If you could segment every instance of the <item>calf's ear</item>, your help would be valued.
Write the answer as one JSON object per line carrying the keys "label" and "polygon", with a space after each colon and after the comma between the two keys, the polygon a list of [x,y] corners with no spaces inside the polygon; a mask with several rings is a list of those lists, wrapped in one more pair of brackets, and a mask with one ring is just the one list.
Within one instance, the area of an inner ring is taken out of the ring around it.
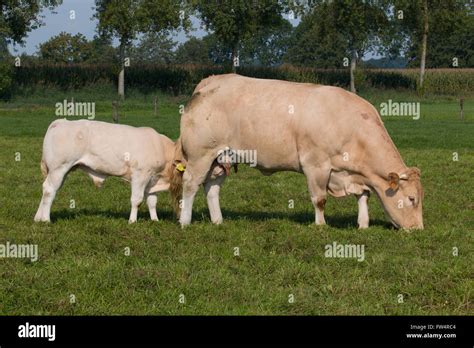
{"label": "calf's ear", "polygon": [[399,184],[400,178],[398,174],[393,172],[392,172],[388,174],[388,180],[390,188],[394,191],[398,189],[399,188]]}
{"label": "calf's ear", "polygon": [[184,172],[186,167],[184,166],[186,165],[183,165],[181,160],[175,160],[173,163],[173,165],[177,171],[182,172]]}

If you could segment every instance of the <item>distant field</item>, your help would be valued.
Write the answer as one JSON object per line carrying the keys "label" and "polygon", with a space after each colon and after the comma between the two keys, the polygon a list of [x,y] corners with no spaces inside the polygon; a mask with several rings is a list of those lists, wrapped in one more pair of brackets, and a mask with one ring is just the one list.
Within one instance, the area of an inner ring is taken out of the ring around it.
{"label": "distant field", "polygon": [[[384,117],[384,123],[407,165],[420,167],[425,192],[424,211],[425,230],[416,232],[399,231],[390,227],[375,196],[370,201],[371,228],[361,231],[356,229],[357,205],[354,198],[339,199],[329,198],[326,211],[327,227],[314,226],[314,213],[303,175],[282,172],[267,178],[249,167],[240,166],[237,174],[232,173],[224,185],[221,196],[224,225],[211,225],[203,194],[198,194],[193,213],[194,223],[183,231],[174,220],[167,193],[159,196],[158,211],[160,222],[150,222],[145,205],[141,207],[138,224],[128,225],[130,187],[117,178],[109,178],[102,189],[96,189],[87,176],[80,172],[71,172],[52,206],[52,224],[34,224],[33,218],[40,200],[42,179],[39,167],[43,137],[50,122],[56,119],[54,105],[72,94],[46,91],[31,96],[12,99],[11,103],[0,105],[0,243],[38,244],[39,259],[36,263],[25,259],[0,259],[0,315],[159,314],[190,314],[361,315],[474,314],[473,297],[474,285],[473,260],[474,202],[474,98],[465,100],[465,121],[459,120],[459,99],[452,97],[419,99],[408,94],[385,91],[366,93],[366,97],[377,106],[388,99],[421,102],[421,118],[416,121],[408,117]],[[186,103],[186,97],[171,97],[159,94],[159,116],[153,116],[152,95],[134,94],[122,104],[120,122],[137,126],[150,126],[176,140],[179,133],[179,105]],[[73,94],[76,101],[96,101],[96,120],[112,121],[111,99],[107,91],[82,90]],[[365,261],[324,257],[324,246],[335,241],[344,244],[361,244],[365,246]],[[287,206],[290,199],[295,201],[293,210]],[[75,209],[70,208],[70,199],[75,200]],[[453,152],[458,154],[459,161],[453,161]],[[233,256],[237,246],[241,256]],[[130,256],[125,255],[125,248],[130,248]]]}

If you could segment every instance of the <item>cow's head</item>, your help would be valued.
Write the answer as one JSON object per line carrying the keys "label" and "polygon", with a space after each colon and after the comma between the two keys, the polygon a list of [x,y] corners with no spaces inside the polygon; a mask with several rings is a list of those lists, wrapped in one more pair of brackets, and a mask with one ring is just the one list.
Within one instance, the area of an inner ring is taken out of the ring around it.
{"label": "cow's head", "polygon": [[389,173],[387,178],[386,187],[381,197],[384,208],[391,221],[397,228],[410,229],[423,229],[422,205],[423,197],[423,191],[420,179],[420,171],[417,167],[407,168],[403,173]]}

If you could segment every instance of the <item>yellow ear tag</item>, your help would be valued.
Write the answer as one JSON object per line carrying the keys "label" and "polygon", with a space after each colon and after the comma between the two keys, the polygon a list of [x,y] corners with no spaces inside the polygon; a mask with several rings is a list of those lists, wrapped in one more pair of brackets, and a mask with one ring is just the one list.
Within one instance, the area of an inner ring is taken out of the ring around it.
{"label": "yellow ear tag", "polygon": [[184,168],[183,164],[180,163],[176,165],[176,169],[181,172],[184,172],[185,170],[185,166]]}

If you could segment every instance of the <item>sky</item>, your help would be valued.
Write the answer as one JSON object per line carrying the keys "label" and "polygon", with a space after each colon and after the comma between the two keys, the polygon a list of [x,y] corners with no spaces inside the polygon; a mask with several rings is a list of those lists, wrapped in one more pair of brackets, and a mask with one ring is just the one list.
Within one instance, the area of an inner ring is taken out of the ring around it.
{"label": "sky", "polygon": [[[25,41],[24,47],[18,45],[9,47],[10,51],[13,55],[19,55],[24,52],[30,55],[38,51],[39,44],[47,41],[52,37],[57,35],[63,31],[73,35],[80,33],[90,40],[94,37],[98,21],[92,18],[94,11],[95,4],[94,0],[64,0],[62,5],[55,8],[52,12],[48,10],[42,12],[44,25],[37,29],[30,32]],[[206,31],[200,27],[200,21],[195,17],[191,18],[194,29],[187,34],[199,38],[206,35]],[[180,31],[173,36],[174,40],[180,43],[188,40],[185,31]],[[70,19],[70,11],[75,11],[75,19]],[[290,20],[293,25],[297,25],[299,21],[298,19]],[[115,40],[114,45],[119,44]]]}

